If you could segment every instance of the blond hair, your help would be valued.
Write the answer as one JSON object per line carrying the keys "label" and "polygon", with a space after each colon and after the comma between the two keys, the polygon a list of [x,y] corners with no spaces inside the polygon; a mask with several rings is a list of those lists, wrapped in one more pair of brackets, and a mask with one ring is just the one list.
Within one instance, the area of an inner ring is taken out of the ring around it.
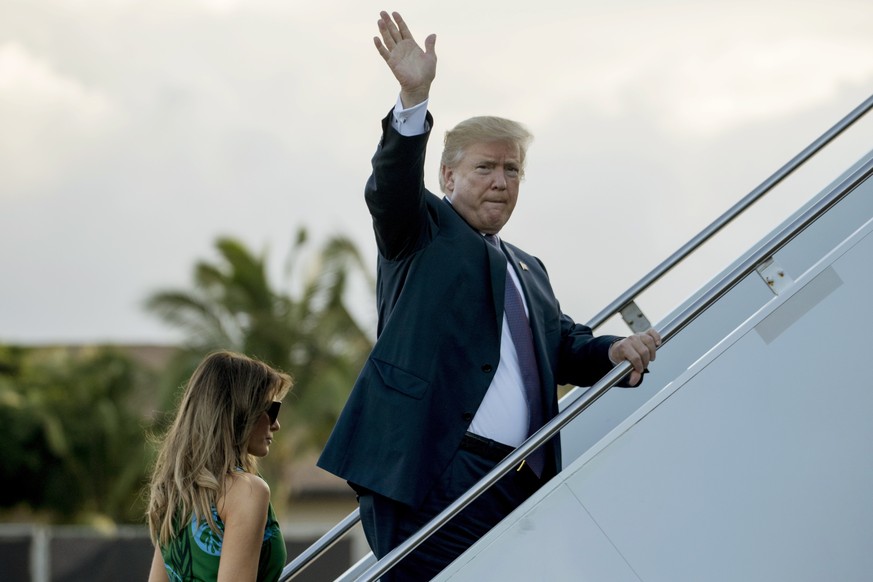
{"label": "blond hair", "polygon": [[[520,123],[505,118],[490,116],[477,116],[461,122],[452,129],[446,132],[444,140],[444,147],[441,158],[441,165],[450,168],[455,168],[461,161],[465,154],[466,148],[474,144],[494,142],[506,142],[517,146],[519,150],[520,177],[523,177],[526,151],[533,139],[533,135]],[[438,175],[440,188],[445,194],[445,180],[441,170]]]}
{"label": "blond hair", "polygon": [[210,354],[202,361],[186,384],[174,421],[162,439],[160,450],[151,477],[147,515],[151,539],[157,545],[166,545],[174,537],[179,526],[189,521],[192,514],[201,522],[204,518],[214,532],[219,533],[212,514],[212,508],[225,493],[226,476],[238,469],[252,473],[257,472],[257,459],[248,452],[248,440],[256,423],[274,400],[281,400],[292,386],[291,377],[249,357],[228,351],[219,351]]}

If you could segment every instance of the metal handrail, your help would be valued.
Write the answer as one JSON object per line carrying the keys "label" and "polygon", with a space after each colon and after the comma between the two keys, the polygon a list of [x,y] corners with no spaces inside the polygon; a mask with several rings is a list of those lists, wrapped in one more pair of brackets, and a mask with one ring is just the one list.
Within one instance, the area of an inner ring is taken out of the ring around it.
{"label": "metal handrail", "polygon": [[613,315],[619,312],[680,262],[787,177],[866,113],[873,107],[873,94],[778,170],[684,245],[623,293],[593,318],[587,325],[593,329],[597,328]]}
{"label": "metal handrail", "polygon": [[[631,371],[631,364],[625,361],[615,367],[605,376],[581,396],[525,441],[471,488],[439,514],[372,566],[358,578],[356,582],[372,582],[386,572],[506,474],[537,448],[555,436],[560,430],[597,400]],[[662,346],[710,306],[727,293],[759,265],[783,247],[807,227],[873,174],[873,159],[870,159],[815,204],[763,244],[745,260],[737,266],[661,328]]]}
{"label": "metal handrail", "polygon": [[[637,297],[671,270],[680,262],[698,248],[822,149],[869,111],[873,106],[873,94],[825,132],[748,194],[628,289],[591,319],[586,325],[595,330],[614,314],[618,313]],[[357,508],[331,530],[310,546],[283,570],[278,582],[286,582],[318,557],[361,519]],[[333,535],[342,524],[346,527],[337,536]],[[579,400],[585,400],[584,394]]]}
{"label": "metal handrail", "polygon": [[357,508],[302,552],[292,561],[283,568],[279,578],[279,582],[284,582],[290,579],[304,569],[316,558],[331,547],[360,520],[360,516],[359,509]]}

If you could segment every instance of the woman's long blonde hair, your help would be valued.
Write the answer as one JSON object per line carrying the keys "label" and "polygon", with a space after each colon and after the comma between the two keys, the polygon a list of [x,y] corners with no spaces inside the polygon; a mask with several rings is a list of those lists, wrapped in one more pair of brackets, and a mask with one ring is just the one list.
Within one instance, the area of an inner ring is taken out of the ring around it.
{"label": "woman's long blonde hair", "polygon": [[151,478],[147,515],[151,537],[154,544],[165,545],[175,536],[178,527],[188,522],[193,514],[201,521],[205,518],[214,532],[219,533],[212,514],[212,507],[224,496],[226,476],[238,468],[251,473],[257,472],[257,459],[248,452],[248,441],[255,424],[273,401],[282,399],[292,385],[291,377],[249,357],[228,351],[219,351],[209,355],[201,362],[186,385],[175,419],[163,439]]}

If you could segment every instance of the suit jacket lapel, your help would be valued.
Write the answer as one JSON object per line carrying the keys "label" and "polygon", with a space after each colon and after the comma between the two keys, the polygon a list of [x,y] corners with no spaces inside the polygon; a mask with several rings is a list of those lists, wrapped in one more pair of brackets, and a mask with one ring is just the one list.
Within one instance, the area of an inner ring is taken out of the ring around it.
{"label": "suit jacket lapel", "polygon": [[[478,235],[486,249],[488,257],[490,278],[493,297],[493,305],[495,306],[496,324],[499,335],[502,329],[505,295],[506,274],[507,258],[502,251],[483,239],[482,235]],[[448,197],[444,197],[443,202],[449,206],[457,214]],[[459,220],[467,224],[461,216],[457,215]],[[476,231],[471,228],[471,231]]]}
{"label": "suit jacket lapel", "polygon": [[[490,278],[493,297],[493,305],[495,306],[496,324],[499,335],[502,329],[505,294],[507,260],[507,256],[499,249],[485,240],[482,235],[478,235],[486,249],[488,257]],[[449,206],[457,214],[448,197],[444,197],[443,202]],[[459,220],[466,222],[460,215],[457,215]]]}
{"label": "suit jacket lapel", "polygon": [[501,250],[490,244],[482,238],[482,243],[486,248],[488,255],[490,276],[493,298],[493,303],[495,307],[495,314],[497,318],[497,325],[498,333],[502,330],[505,294],[507,259]]}

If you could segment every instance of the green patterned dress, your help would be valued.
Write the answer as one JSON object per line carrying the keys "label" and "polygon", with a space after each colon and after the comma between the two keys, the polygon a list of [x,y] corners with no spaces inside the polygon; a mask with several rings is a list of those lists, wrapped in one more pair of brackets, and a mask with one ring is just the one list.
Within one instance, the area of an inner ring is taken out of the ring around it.
{"label": "green patterned dress", "polygon": [[[160,549],[170,582],[205,582],[217,580],[222,545],[222,535],[216,535],[205,520],[201,522],[193,516],[189,523],[178,531],[176,535],[168,545]],[[273,582],[278,580],[287,558],[287,553],[283,538],[271,504],[270,503],[258,565],[257,582]],[[219,530],[223,534],[224,525],[213,506],[212,515]]]}

